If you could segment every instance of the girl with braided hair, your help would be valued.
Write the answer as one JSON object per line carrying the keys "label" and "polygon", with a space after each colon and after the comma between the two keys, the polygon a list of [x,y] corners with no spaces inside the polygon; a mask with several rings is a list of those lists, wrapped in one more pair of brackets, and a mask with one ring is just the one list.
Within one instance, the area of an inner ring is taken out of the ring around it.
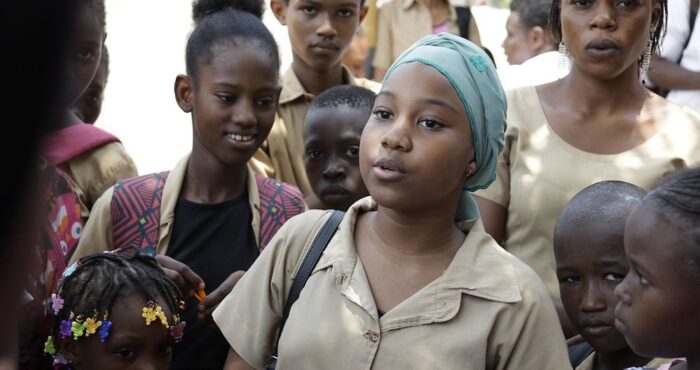
{"label": "girl with braided hair", "polygon": [[135,248],[91,255],[80,260],[66,270],[57,294],[52,295],[51,309],[53,314],[51,333],[44,345],[44,352],[54,356],[54,363],[60,368],[83,370],[98,369],[102,370],[132,368],[168,369],[171,362],[173,345],[181,340],[185,324],[179,317],[180,293],[177,287],[165,274],[153,257],[141,254]]}

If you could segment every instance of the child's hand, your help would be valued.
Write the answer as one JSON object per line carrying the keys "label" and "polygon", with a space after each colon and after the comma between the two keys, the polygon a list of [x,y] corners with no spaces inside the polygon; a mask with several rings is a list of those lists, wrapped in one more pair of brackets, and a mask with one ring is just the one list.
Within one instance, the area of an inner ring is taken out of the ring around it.
{"label": "child's hand", "polygon": [[169,279],[173,281],[179,289],[184,298],[187,298],[193,295],[195,291],[205,288],[205,284],[202,278],[195,273],[186,265],[170,257],[163,255],[157,255],[155,258]]}
{"label": "child's hand", "polygon": [[198,320],[203,320],[213,324],[212,313],[220,303],[231,291],[239,280],[244,275],[245,271],[240,270],[234,272],[217,288],[206,296],[197,306],[198,312]]}

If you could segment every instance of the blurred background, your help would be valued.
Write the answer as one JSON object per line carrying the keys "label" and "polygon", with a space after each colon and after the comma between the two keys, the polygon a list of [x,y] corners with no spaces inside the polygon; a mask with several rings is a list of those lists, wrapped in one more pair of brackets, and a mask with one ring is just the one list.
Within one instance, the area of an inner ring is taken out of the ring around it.
{"label": "blurred background", "polygon": [[[110,74],[105,93],[102,113],[96,124],[120,138],[142,174],[171,169],[191,148],[191,125],[190,116],[182,112],[175,103],[173,87],[176,75],[185,72],[184,53],[187,37],[193,26],[191,18],[191,2],[187,0],[155,0],[141,1],[107,0],[107,44],[110,54]],[[507,1],[494,1],[473,7],[472,12],[480,30],[482,43],[493,52],[497,67],[507,64],[501,45],[506,33],[505,23],[509,13]],[[268,9],[265,14],[264,21],[279,43],[283,72],[291,62],[291,52],[285,27],[280,25]]]}

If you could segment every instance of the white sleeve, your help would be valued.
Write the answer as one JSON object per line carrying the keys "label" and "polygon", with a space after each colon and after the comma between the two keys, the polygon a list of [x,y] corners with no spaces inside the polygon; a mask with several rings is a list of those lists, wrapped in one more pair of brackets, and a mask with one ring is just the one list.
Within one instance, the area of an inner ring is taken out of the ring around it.
{"label": "white sleeve", "polygon": [[661,56],[666,59],[675,62],[681,58],[684,46],[690,35],[690,0],[674,0],[668,2],[668,16],[666,24],[666,32],[661,45]]}

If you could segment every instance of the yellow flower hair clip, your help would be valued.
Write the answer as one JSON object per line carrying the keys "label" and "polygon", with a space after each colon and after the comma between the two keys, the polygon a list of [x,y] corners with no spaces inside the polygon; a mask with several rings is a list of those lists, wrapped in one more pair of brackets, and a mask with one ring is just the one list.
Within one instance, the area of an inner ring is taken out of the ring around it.
{"label": "yellow flower hair clip", "polygon": [[103,321],[99,321],[95,318],[89,318],[85,320],[84,325],[86,331],[85,335],[86,337],[96,333],[97,329],[101,327]]}
{"label": "yellow flower hair clip", "polygon": [[142,317],[146,320],[146,325],[150,325],[154,321],[159,320],[166,329],[169,329],[169,326],[167,318],[164,313],[161,306],[157,303],[152,301],[149,301],[146,306],[142,310]]}

